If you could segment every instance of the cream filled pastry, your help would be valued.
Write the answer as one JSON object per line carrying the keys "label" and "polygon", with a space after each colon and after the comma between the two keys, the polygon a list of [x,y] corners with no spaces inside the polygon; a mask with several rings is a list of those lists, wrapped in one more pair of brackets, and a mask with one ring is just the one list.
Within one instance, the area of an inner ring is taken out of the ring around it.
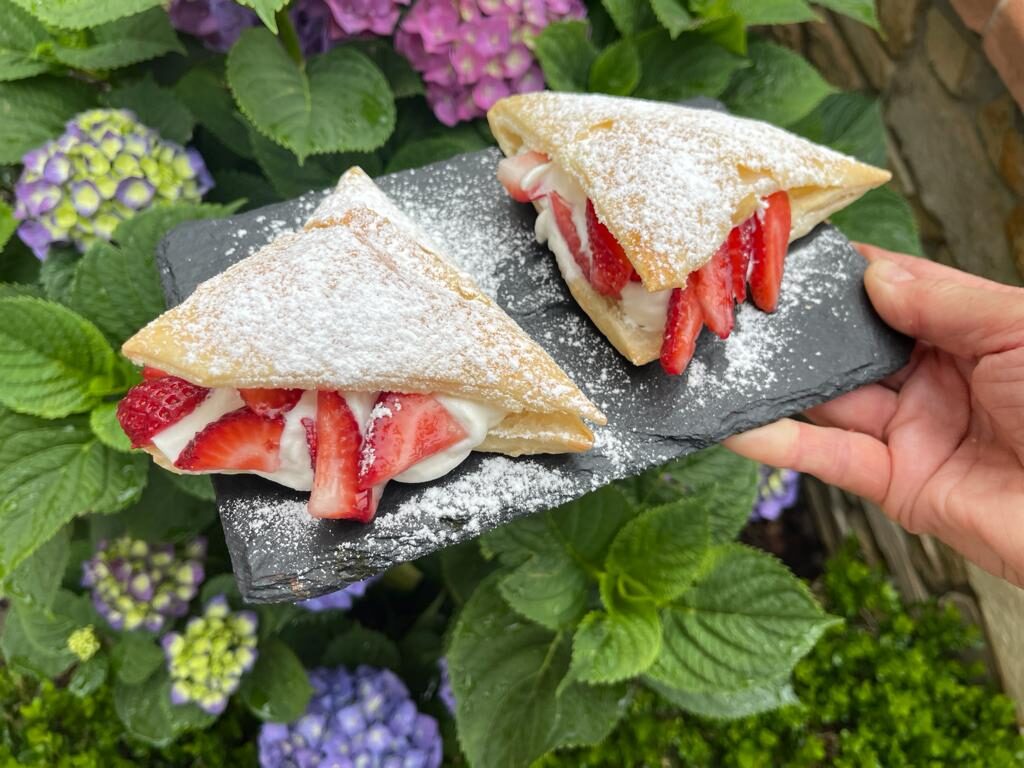
{"label": "cream filled pastry", "polygon": [[499,165],[498,178],[518,202],[532,202],[537,210],[536,237],[549,246],[575,299],[620,353],[639,366],[658,359],[667,373],[680,374],[691,360],[699,333],[705,325],[723,339],[733,330],[735,305],[749,296],[759,309],[772,313],[777,307],[788,245],[827,217],[889,179],[890,174],[769,125],[716,112],[628,98],[545,92],[504,97],[487,113],[491,129],[507,157]]}
{"label": "cream filled pastry", "polygon": [[182,304],[166,312],[124,344],[124,355],[143,367],[144,381],[127,394],[118,407],[119,421],[134,445],[149,451],[162,466],[180,473],[251,473],[300,491],[310,491],[309,512],[316,517],[371,520],[387,482],[419,483],[434,480],[452,471],[475,450],[513,455],[581,451],[590,448],[594,438],[584,419],[604,424],[604,417],[555,362],[464,274],[453,268],[360,169],[350,170],[301,232],[285,235],[203,284]]}

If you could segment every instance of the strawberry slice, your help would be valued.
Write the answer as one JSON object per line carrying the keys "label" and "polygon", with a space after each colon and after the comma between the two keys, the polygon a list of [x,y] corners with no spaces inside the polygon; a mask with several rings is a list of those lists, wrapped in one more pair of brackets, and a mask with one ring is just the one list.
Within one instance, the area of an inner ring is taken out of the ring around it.
{"label": "strawberry slice", "polygon": [[703,313],[693,290],[689,287],[674,289],[670,297],[665,334],[661,352],[661,364],[666,373],[673,375],[681,374],[686,368],[694,353],[697,340],[703,324]]}
{"label": "strawberry slice", "polygon": [[385,484],[381,484],[371,488],[359,491],[357,498],[357,511],[358,515],[354,518],[364,523],[370,522],[375,516]]}
{"label": "strawberry slice", "polygon": [[369,519],[357,503],[360,450],[362,440],[360,427],[346,401],[340,393],[329,391],[317,391],[317,402],[314,481],[308,507],[311,515],[319,518],[342,519],[357,519],[365,522]]}
{"label": "strawberry slice", "polygon": [[530,202],[542,196],[544,192],[540,191],[540,184],[532,185],[530,189],[525,189],[522,185],[522,181],[529,172],[540,165],[548,162],[548,157],[540,153],[531,151],[518,155],[502,159],[498,166],[497,177],[512,198],[521,203]]}
{"label": "strawberry slice", "polygon": [[741,303],[745,301],[747,289],[747,277],[753,252],[755,235],[758,228],[758,220],[756,215],[748,218],[745,222],[731,230],[727,242],[731,264],[733,293],[735,301]]}
{"label": "strawberry slice", "polygon": [[595,290],[604,295],[620,298],[622,289],[629,281],[634,272],[633,266],[626,256],[621,246],[603,223],[598,219],[592,202],[588,199],[586,205],[586,224],[592,259],[590,281]]}
{"label": "strawberry slice", "polygon": [[200,431],[183,451],[175,462],[177,468],[190,471],[220,471],[224,470],[273,472],[280,468],[280,443],[285,421],[279,417],[269,418],[263,417],[246,407],[242,407],[223,416]]}
{"label": "strawberry slice", "polygon": [[209,390],[177,377],[165,376],[144,381],[132,388],[118,404],[117,417],[124,431],[131,441],[132,447],[140,447],[149,444],[153,436],[177,422],[195,410],[208,396]]}
{"label": "strawberry slice", "polygon": [[250,409],[261,415],[270,417],[283,415],[294,407],[303,394],[303,390],[297,389],[248,388],[238,390],[242,399]]}
{"label": "strawberry slice", "polygon": [[583,252],[582,243],[573,216],[572,206],[556,192],[551,192],[548,197],[556,224],[562,237],[565,241],[574,259],[587,279],[591,279],[591,263],[587,254]]}
{"label": "strawberry slice", "polygon": [[751,296],[756,306],[766,313],[774,312],[777,307],[791,228],[791,209],[788,195],[784,190],[773,194],[765,200],[766,209],[760,222],[760,237],[755,239],[755,243],[750,280]]}
{"label": "strawberry slice", "polygon": [[704,321],[711,330],[722,339],[728,338],[734,326],[734,299],[732,277],[732,269],[728,244],[721,247],[710,262],[692,275],[693,288],[702,311]]}
{"label": "strawberry slice", "polygon": [[416,394],[382,393],[373,408],[361,458],[359,484],[363,489],[382,484],[400,474],[418,462],[463,440],[467,435],[463,426],[443,405],[430,395]]}
{"label": "strawberry slice", "polygon": [[149,381],[161,378],[168,377],[167,373],[159,369],[149,366],[144,366],[141,373],[143,380]]}

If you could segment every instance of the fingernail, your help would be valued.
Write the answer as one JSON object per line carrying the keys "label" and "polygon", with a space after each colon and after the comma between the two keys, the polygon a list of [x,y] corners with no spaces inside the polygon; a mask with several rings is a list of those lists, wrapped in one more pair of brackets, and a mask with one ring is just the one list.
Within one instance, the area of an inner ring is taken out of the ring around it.
{"label": "fingernail", "polygon": [[894,262],[882,259],[879,259],[871,264],[869,268],[879,280],[892,284],[910,281],[914,279],[914,275]]}

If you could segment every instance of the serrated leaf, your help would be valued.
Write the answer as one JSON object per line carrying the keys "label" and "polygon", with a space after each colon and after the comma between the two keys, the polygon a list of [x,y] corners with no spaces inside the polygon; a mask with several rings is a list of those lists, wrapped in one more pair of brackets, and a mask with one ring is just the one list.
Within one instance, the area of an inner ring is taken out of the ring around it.
{"label": "serrated leaf", "polygon": [[685,3],[680,0],[650,0],[651,7],[660,24],[669,32],[671,38],[675,39],[684,31],[698,26],[700,22],[689,10]]}
{"label": "serrated leaf", "polygon": [[248,29],[228,54],[227,79],[239,108],[261,133],[294,152],[302,160],[309,155],[329,152],[370,151],[382,146],[394,129],[396,115],[394,99],[385,76],[373,62],[354,49],[342,46],[310,59],[304,70],[292,61],[276,39],[266,29]]}
{"label": "serrated leaf", "polygon": [[627,96],[635,90],[641,79],[641,65],[636,46],[630,40],[620,40],[602,51],[590,68],[589,87],[591,91],[623,96]]}
{"label": "serrated leaf", "polygon": [[55,677],[67,670],[76,659],[67,646],[67,639],[74,630],[89,623],[92,614],[86,597],[61,591],[51,608],[40,608],[22,603],[14,603],[5,616],[4,631],[0,643],[6,662],[14,669],[27,672],[39,677]]}
{"label": "serrated leaf", "polygon": [[312,190],[320,190],[333,187],[342,173],[353,165],[360,165],[372,176],[378,171],[378,161],[374,155],[362,153],[333,153],[309,157],[300,165],[297,157],[289,150],[284,148],[250,128],[250,144],[257,162],[279,195],[285,198],[293,198]]}
{"label": "serrated leaf", "polygon": [[23,155],[28,151],[61,134],[67,121],[77,114],[95,104],[95,94],[89,87],[78,81],[47,76],[41,76],[16,82],[0,83],[0,114],[4,115],[0,123],[0,164],[20,163]]}
{"label": "serrated leaf", "polygon": [[735,54],[741,56],[746,56],[748,52],[748,39],[746,26],[741,16],[735,13],[716,17],[707,21],[700,26],[700,34],[707,40],[723,47]]}
{"label": "serrated leaf", "polygon": [[139,740],[156,747],[168,746],[174,739],[176,735],[174,716],[170,699],[170,680],[166,670],[159,668],[151,677],[139,683],[131,684],[118,680],[113,684],[113,698],[115,710],[127,733]]}
{"label": "serrated leaf", "polygon": [[842,210],[832,215],[831,220],[850,240],[868,243],[891,250],[921,256],[923,252],[916,221],[911,205],[898,193],[886,186],[868,192],[861,198]]}
{"label": "serrated leaf", "polygon": [[106,681],[109,668],[109,661],[106,655],[101,652],[86,661],[78,664],[72,674],[67,687],[72,694],[80,698],[84,698],[90,695],[100,688]]}
{"label": "serrated leaf", "polygon": [[598,55],[598,51],[589,39],[587,22],[578,20],[555,22],[544,28],[533,40],[531,44],[533,51],[541,66],[548,87],[556,91],[585,91],[588,85],[590,67]]}
{"label": "serrated leaf", "polygon": [[615,26],[623,37],[629,37],[644,30],[657,22],[648,0],[602,0],[602,4],[614,22]]}
{"label": "serrated leaf", "polygon": [[395,98],[401,99],[425,94],[425,90],[421,77],[413,68],[407,59],[396,51],[390,41],[372,38],[353,41],[353,45],[372,60],[383,72],[389,83]]}
{"label": "serrated leaf", "polygon": [[67,303],[71,282],[80,259],[80,255],[75,251],[69,248],[51,248],[47,258],[42,264],[40,269],[39,280],[44,290],[46,298],[59,303]]}
{"label": "serrated leaf", "polygon": [[324,651],[321,664],[328,667],[343,666],[351,669],[361,664],[400,671],[402,660],[398,648],[392,640],[382,633],[366,628],[359,624],[354,624],[331,639]]}
{"label": "serrated leaf", "polygon": [[737,691],[692,693],[673,689],[653,680],[645,680],[647,685],[672,704],[699,716],[716,719],[737,719],[772,711],[788,706],[798,704],[799,700],[787,678]]}
{"label": "serrated leaf", "polygon": [[234,101],[223,79],[222,73],[213,70],[208,63],[188,71],[174,87],[175,94],[200,124],[228,149],[245,159],[253,159],[247,124],[235,107]]}
{"label": "serrated leaf", "polygon": [[453,134],[446,134],[413,140],[403,145],[392,155],[385,168],[385,173],[392,173],[448,159],[461,154],[486,148],[487,144],[476,132],[464,131]]}
{"label": "serrated leaf", "polygon": [[748,26],[762,25],[789,24],[818,20],[818,16],[811,8],[807,0],[731,0],[731,6],[743,19]]}
{"label": "serrated leaf", "polygon": [[14,0],[15,3],[49,26],[75,30],[98,26],[107,22],[140,13],[161,4],[162,0]]}
{"label": "serrated leaf", "polygon": [[238,0],[239,3],[253,9],[266,27],[276,35],[278,32],[278,26],[275,16],[276,12],[288,4],[288,0]]}
{"label": "serrated leaf", "polygon": [[63,527],[18,565],[11,573],[3,588],[4,594],[21,603],[44,609],[50,608],[59,589],[69,560],[70,542],[68,527]]}
{"label": "serrated leaf", "polygon": [[144,683],[164,662],[164,653],[158,644],[155,636],[146,631],[121,632],[111,652],[114,670],[118,680],[130,685]]}
{"label": "serrated leaf", "polygon": [[167,13],[162,8],[153,8],[147,11],[94,27],[91,31],[92,39],[87,47],[70,47],[57,43],[52,47],[53,56],[61,63],[73,68],[88,70],[110,70],[124,67],[174,52],[184,55],[186,51],[179,41],[172,27]]}
{"label": "serrated leaf", "polygon": [[860,93],[838,93],[825,98],[816,108],[803,119],[791,126],[791,130],[817,143],[822,144],[876,166],[885,166],[887,157],[885,127],[879,100]]}
{"label": "serrated leaf", "polygon": [[0,201],[0,252],[3,252],[4,247],[14,234],[18,225],[17,221],[14,217],[12,208],[6,202]]}
{"label": "serrated leaf", "polygon": [[61,305],[28,297],[0,299],[0,404],[21,412],[48,418],[55,418],[89,410],[98,405],[102,396],[117,393],[123,382],[120,378],[121,370],[114,353],[95,325]]}
{"label": "serrated leaf", "polygon": [[133,450],[130,440],[123,430],[117,418],[117,402],[105,403],[100,404],[90,412],[89,421],[92,432],[104,445],[116,451],[129,453]]}
{"label": "serrated leaf", "polygon": [[617,611],[593,611],[586,616],[577,628],[573,639],[572,674],[581,681],[594,684],[615,683],[643,673],[656,659],[661,649],[661,622],[654,603],[622,601]]}
{"label": "serrated leaf", "polygon": [[44,298],[45,296],[42,286],[16,283],[0,283],[0,299],[13,297],[24,296],[38,298]]}
{"label": "serrated leaf", "polygon": [[46,421],[0,409],[0,521],[4,534],[0,541],[0,578],[9,573],[74,517],[90,512],[110,513],[123,508],[139,497],[145,484],[147,461],[145,455],[117,453],[100,444],[82,418]]}
{"label": "serrated leaf", "polygon": [[179,100],[173,90],[159,86],[153,79],[151,73],[142,79],[118,86],[103,97],[104,102],[108,107],[132,110],[142,123],[158,131],[162,138],[180,144],[186,144],[191,138],[195,120],[188,108]]}
{"label": "serrated leaf", "polygon": [[[48,62],[36,59],[34,55],[37,47],[48,39],[48,35],[44,27],[31,15],[8,0],[0,0],[0,18],[3,22],[0,26],[0,81],[7,81],[23,79],[48,71],[51,66]],[[0,248],[4,239],[0,238]]]}
{"label": "serrated leaf", "polygon": [[717,549],[710,567],[695,585],[661,613],[664,631],[662,652],[648,674],[652,679],[671,688],[692,693],[738,691],[776,681],[788,675],[798,660],[809,651],[825,629],[838,621],[824,613],[806,586],[770,555],[738,545],[727,545]]}
{"label": "serrated leaf", "polygon": [[761,41],[751,44],[749,51],[752,67],[738,71],[725,98],[726,103],[735,114],[762,120],[781,126],[788,126],[803,118],[827,96],[835,91],[809,62],[797,53],[776,44]]}
{"label": "serrated leaf", "polygon": [[673,42],[666,31],[658,29],[643,33],[637,39],[637,48],[640,53],[641,80],[633,96],[643,98],[670,101],[680,101],[700,96],[716,98],[725,92],[734,73],[750,64],[745,59],[710,41],[698,33],[685,33]]}
{"label": "serrated leaf", "polygon": [[212,501],[216,498],[210,475],[181,475],[163,470],[163,475],[173,483],[178,489],[195,498],[206,501]]}
{"label": "serrated leaf", "polygon": [[274,722],[292,722],[304,713],[313,691],[305,670],[299,660],[287,645],[277,638],[271,638],[261,644],[255,666],[243,680],[239,690],[240,697],[258,718]]}
{"label": "serrated leaf", "polygon": [[700,502],[690,499],[683,499],[678,502],[646,511],[625,525],[611,544],[606,562],[607,572],[617,578],[631,594],[644,596],[656,601],[672,600],[686,590],[697,574],[706,554],[709,540],[708,512]]}
{"label": "serrated leaf", "polygon": [[817,4],[852,18],[877,30],[880,27],[875,5],[875,0],[814,0]]}

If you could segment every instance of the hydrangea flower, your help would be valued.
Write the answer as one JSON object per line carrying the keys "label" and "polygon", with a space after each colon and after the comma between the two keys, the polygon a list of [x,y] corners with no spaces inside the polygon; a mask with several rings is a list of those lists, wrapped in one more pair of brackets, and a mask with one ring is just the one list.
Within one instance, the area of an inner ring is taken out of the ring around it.
{"label": "hydrangea flower", "polygon": [[798,498],[800,474],[794,470],[786,469],[777,469],[763,465],[760,468],[760,476],[758,488],[758,494],[751,517],[754,520],[776,520],[781,515],[782,511],[793,506]]}
{"label": "hydrangea flower", "polygon": [[428,101],[439,120],[448,125],[482,116],[499,99],[510,94],[541,90],[544,86],[543,73],[525,42],[552,22],[583,17],[586,10],[581,0],[419,0],[401,22],[395,37],[395,46],[423,76]]}
{"label": "hydrangea flower", "polygon": [[199,37],[210,50],[225,52],[234,44],[245,29],[258,23],[258,17],[253,11],[238,4],[232,0],[171,0],[168,10],[172,26],[179,31]]}
{"label": "hydrangea flower", "polygon": [[314,692],[306,713],[293,724],[265,723],[261,729],[258,742],[260,768],[314,768],[321,766],[364,768],[437,768],[442,760],[442,743],[436,719],[419,712],[402,681],[391,671],[359,666],[353,674],[344,668],[311,670],[310,679]]}
{"label": "hydrangea flower", "polygon": [[362,581],[354,583],[334,592],[321,596],[308,599],[298,603],[299,606],[313,612],[319,612],[329,610],[339,610],[346,611],[351,608],[355,600],[362,597],[365,593],[368,587],[376,581],[378,577],[372,577]]}
{"label": "hydrangea flower", "polygon": [[24,167],[15,187],[15,217],[22,222],[18,234],[40,259],[45,259],[51,243],[74,243],[81,251],[98,239],[109,240],[118,224],[141,210],[160,203],[182,201],[196,202],[214,185],[201,157],[196,151],[162,139],[158,133],[138,122],[133,113],[125,110],[97,109],[84,112],[68,123],[64,135],[26,153],[22,160]]}
{"label": "hydrangea flower", "polygon": [[220,714],[224,710],[231,695],[238,688],[242,675],[253,667],[256,657],[258,619],[252,610],[232,613],[225,597],[221,595],[210,600],[202,616],[191,618],[183,634],[174,632],[166,634],[161,641],[165,654],[171,679],[171,702],[176,705],[193,702],[210,714]]}
{"label": "hydrangea flower", "polygon": [[206,540],[201,538],[178,548],[171,544],[152,544],[128,537],[122,537],[110,542],[101,541],[92,559],[83,563],[82,585],[91,588],[93,605],[114,629],[129,630],[143,628],[153,632],[161,631],[168,620],[186,615],[189,603],[195,596],[204,577],[202,562],[206,552]]}
{"label": "hydrangea flower", "polygon": [[100,642],[95,633],[93,625],[89,625],[75,630],[69,635],[67,642],[68,650],[76,656],[81,662],[85,662],[92,658],[100,649]]}
{"label": "hydrangea flower", "polygon": [[438,660],[439,675],[440,674],[438,690],[438,696],[450,714],[454,716],[457,704],[451,685],[447,659],[443,657]]}

